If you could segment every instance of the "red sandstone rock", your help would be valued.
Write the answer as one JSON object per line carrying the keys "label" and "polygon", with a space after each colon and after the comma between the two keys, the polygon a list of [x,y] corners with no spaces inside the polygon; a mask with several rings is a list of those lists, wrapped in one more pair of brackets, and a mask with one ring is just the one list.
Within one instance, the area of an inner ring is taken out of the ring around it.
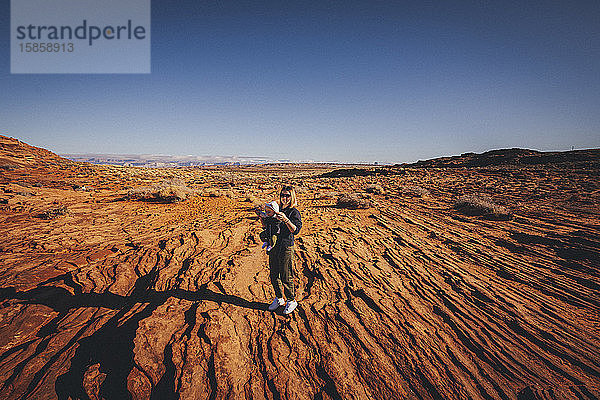
{"label": "red sandstone rock", "polygon": [[[592,399],[600,396],[600,176],[596,161],[579,160],[573,168],[532,165],[477,169],[415,169],[393,174],[321,174],[340,167],[311,165],[196,169],[145,169],[79,164],[9,138],[0,137],[0,197],[8,200],[0,208],[0,398],[183,399],[219,398],[288,399],[488,399],[515,398]],[[289,317],[265,310],[272,299],[265,255],[256,240],[261,229],[245,199],[250,195],[262,201],[273,199],[279,182],[286,180],[297,184],[304,227],[297,239],[296,260],[299,308]],[[184,202],[171,204],[124,200],[129,188],[146,186],[177,177],[198,193]],[[511,221],[494,221],[457,212],[452,206],[459,195],[483,193],[514,213]],[[381,186],[384,194],[367,194],[374,207],[362,211],[335,208],[335,193],[362,192],[368,184]],[[56,205],[65,205],[70,212],[45,221],[35,215]],[[231,197],[203,194],[206,188],[227,188]],[[407,196],[407,187],[424,188],[428,196]],[[89,191],[73,190],[73,185],[93,188]]]}

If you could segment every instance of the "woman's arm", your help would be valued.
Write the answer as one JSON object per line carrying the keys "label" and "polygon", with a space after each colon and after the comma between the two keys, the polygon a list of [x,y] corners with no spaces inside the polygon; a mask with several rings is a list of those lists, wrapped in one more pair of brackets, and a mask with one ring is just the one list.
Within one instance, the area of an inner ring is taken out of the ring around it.
{"label": "woman's arm", "polygon": [[292,234],[296,234],[299,229],[283,212],[277,212],[275,215],[278,220],[284,223]]}

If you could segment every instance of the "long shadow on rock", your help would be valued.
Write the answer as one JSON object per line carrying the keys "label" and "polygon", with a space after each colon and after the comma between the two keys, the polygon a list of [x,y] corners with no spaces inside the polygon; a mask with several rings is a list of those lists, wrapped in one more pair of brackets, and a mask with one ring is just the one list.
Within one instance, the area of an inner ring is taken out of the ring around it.
{"label": "long shadow on rock", "polygon": [[169,297],[174,297],[191,301],[199,301],[206,300],[216,302],[220,304],[223,303],[230,304],[241,307],[250,309],[267,311],[268,304],[254,301],[249,301],[238,296],[214,292],[206,288],[206,285],[202,285],[198,291],[189,291],[180,289],[176,289],[165,292],[156,292],[157,295],[163,294]]}
{"label": "long shadow on rock", "polygon": [[76,304],[88,304],[91,299],[94,307],[103,307],[112,305],[115,295],[119,301],[117,305],[119,312],[110,319],[100,328],[91,335],[79,341],[77,350],[72,358],[69,370],[64,374],[59,376],[55,383],[55,389],[59,399],[89,399],[83,386],[84,376],[89,367],[95,364],[100,364],[100,373],[105,373],[106,377],[100,387],[99,398],[116,399],[130,399],[131,395],[127,388],[127,378],[134,365],[134,339],[140,321],[150,316],[157,307],[166,301],[166,296],[156,296],[140,311],[133,314],[126,320],[119,325],[119,321],[133,308],[136,303],[146,303],[145,295],[155,283],[158,276],[158,269],[154,268],[147,274],[137,279],[131,294],[126,297],[112,294],[99,300],[108,300],[109,304],[98,302],[99,298],[95,296],[89,297],[94,293],[74,295],[69,295]]}
{"label": "long shadow on rock", "polygon": [[127,297],[114,294],[110,292],[72,294],[64,288],[52,286],[41,286],[27,291],[17,292],[13,287],[0,289],[0,299],[13,299],[22,300],[26,304],[40,304],[51,308],[58,312],[64,312],[74,308],[91,307],[102,307],[116,310],[122,308],[126,303]]}
{"label": "long shadow on rock", "polygon": [[[199,301],[206,300],[230,304],[251,309],[266,310],[267,304],[247,301],[241,297],[212,292],[204,287],[195,292],[176,289],[171,291],[161,292],[149,290],[145,300],[149,300],[149,304],[141,311],[136,313],[121,325],[118,324],[119,320],[130,310],[131,306],[122,309],[101,328],[92,335],[79,342],[79,347],[71,361],[71,367],[68,372],[57,379],[55,387],[59,399],[79,398],[84,399],[88,398],[82,385],[85,373],[89,367],[95,364],[100,364],[100,372],[106,373],[106,378],[100,388],[100,397],[110,399],[130,399],[131,395],[127,388],[127,378],[134,365],[134,339],[140,321],[150,316],[154,310],[170,297],[174,297],[191,301]],[[162,380],[154,391],[155,395],[173,394],[173,383]],[[166,348],[164,356],[170,359],[172,355],[172,348]],[[171,375],[168,379],[174,379],[174,370]]]}
{"label": "long shadow on rock", "polygon": [[0,300],[12,299],[21,300],[26,304],[39,304],[44,305],[62,313],[75,308],[94,307],[121,310],[125,307],[131,308],[132,303],[163,303],[170,297],[193,301],[201,301],[205,300],[229,304],[245,308],[259,310],[267,310],[267,304],[261,302],[249,301],[238,296],[214,292],[202,286],[198,291],[192,291],[177,289],[161,292],[153,290],[138,290],[136,287],[130,296],[122,296],[109,292],[72,294],[64,288],[49,286],[41,286],[27,291],[19,292],[12,287],[6,288],[0,288]]}
{"label": "long shadow on rock", "polygon": [[[70,361],[69,371],[58,377],[55,383],[56,393],[59,399],[89,399],[83,384],[85,375],[89,368],[96,364],[100,365],[100,372],[107,375],[100,387],[100,398],[115,399],[130,399],[131,395],[127,388],[127,379],[135,364],[134,357],[134,340],[140,321],[148,317],[170,297],[196,302],[205,300],[229,304],[250,309],[266,311],[268,304],[246,300],[240,297],[211,291],[204,284],[197,292],[178,289],[162,292],[150,289],[156,282],[157,271],[153,271],[147,275],[139,277],[130,296],[121,296],[109,292],[99,293],[83,293],[71,294],[67,289],[50,286],[42,286],[23,292],[18,292],[13,288],[0,288],[0,299],[17,299],[29,304],[43,304],[61,313],[51,327],[43,327],[44,335],[49,341],[49,336],[55,333],[62,318],[72,309],[90,307],[107,308],[119,311],[93,334],[78,341],[78,347]],[[173,393],[173,384],[163,381],[155,394]],[[137,304],[146,304],[143,309],[132,314],[125,321],[121,321]],[[172,349],[166,349],[167,354]]]}
{"label": "long shadow on rock", "polygon": [[106,377],[100,388],[99,398],[112,399],[130,399],[131,395],[127,388],[127,378],[134,365],[134,345],[133,341],[140,321],[150,316],[160,304],[156,302],[152,302],[136,313],[119,326],[119,321],[130,309],[133,305],[123,308],[104,325],[93,334],[79,341],[79,346],[71,360],[71,365],[68,371],[56,379],[55,389],[59,399],[89,399],[83,387],[84,376],[89,367],[95,364],[100,364],[100,372],[105,373]]}

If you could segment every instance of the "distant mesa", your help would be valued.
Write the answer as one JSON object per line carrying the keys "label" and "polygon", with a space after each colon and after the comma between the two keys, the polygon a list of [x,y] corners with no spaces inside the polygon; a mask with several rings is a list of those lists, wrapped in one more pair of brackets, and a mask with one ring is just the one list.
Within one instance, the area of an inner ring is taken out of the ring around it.
{"label": "distant mesa", "polygon": [[61,156],[70,160],[95,164],[130,166],[143,167],[186,167],[216,165],[252,165],[278,163],[288,163],[292,160],[277,160],[264,157],[239,156],[194,156],[190,155],[184,156],[156,155],[142,154],[138,155],[126,154],[61,154]]}
{"label": "distant mesa", "polygon": [[458,156],[442,157],[429,160],[412,163],[397,164],[396,167],[411,168],[461,168],[503,166],[552,165],[583,163],[588,167],[600,167],[600,149],[573,150],[560,152],[556,151],[552,152],[542,152],[534,150],[515,148],[510,149],[505,149],[493,150],[478,154],[472,152],[464,153]]}
{"label": "distant mesa", "polygon": [[322,178],[339,178],[361,176],[377,176],[396,175],[405,173],[406,169],[425,168],[467,168],[490,167],[523,167],[540,165],[553,166],[559,168],[572,167],[594,169],[600,169],[600,149],[575,150],[560,152],[542,152],[534,150],[516,148],[508,149],[491,150],[480,154],[469,152],[456,156],[443,157],[412,163],[405,163],[388,166],[377,166],[358,168],[341,168],[321,174]]}

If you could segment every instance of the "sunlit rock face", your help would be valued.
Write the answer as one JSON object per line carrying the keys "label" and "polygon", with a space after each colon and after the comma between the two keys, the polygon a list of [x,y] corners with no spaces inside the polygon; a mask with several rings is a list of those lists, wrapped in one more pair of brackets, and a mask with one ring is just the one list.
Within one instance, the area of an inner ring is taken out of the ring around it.
{"label": "sunlit rock face", "polygon": [[[0,136],[0,399],[226,399],[593,399],[600,396],[600,182],[597,151],[587,159],[550,159],[537,163],[496,163],[485,166],[351,167],[349,173],[333,172],[346,167],[310,164],[161,169],[95,165],[73,162],[10,138]],[[269,280],[266,255],[258,238],[261,228],[252,206],[277,199],[277,190],[284,182],[296,186],[304,226],[296,238],[295,259],[298,308],[290,316],[266,311],[274,296]],[[456,202],[465,195],[491,203],[508,211],[502,219],[490,212],[465,212]],[[337,200],[344,195],[358,199],[365,207],[348,208]],[[166,186],[186,193],[181,199],[159,191]],[[150,193],[144,197],[130,196],[136,190]]]}

